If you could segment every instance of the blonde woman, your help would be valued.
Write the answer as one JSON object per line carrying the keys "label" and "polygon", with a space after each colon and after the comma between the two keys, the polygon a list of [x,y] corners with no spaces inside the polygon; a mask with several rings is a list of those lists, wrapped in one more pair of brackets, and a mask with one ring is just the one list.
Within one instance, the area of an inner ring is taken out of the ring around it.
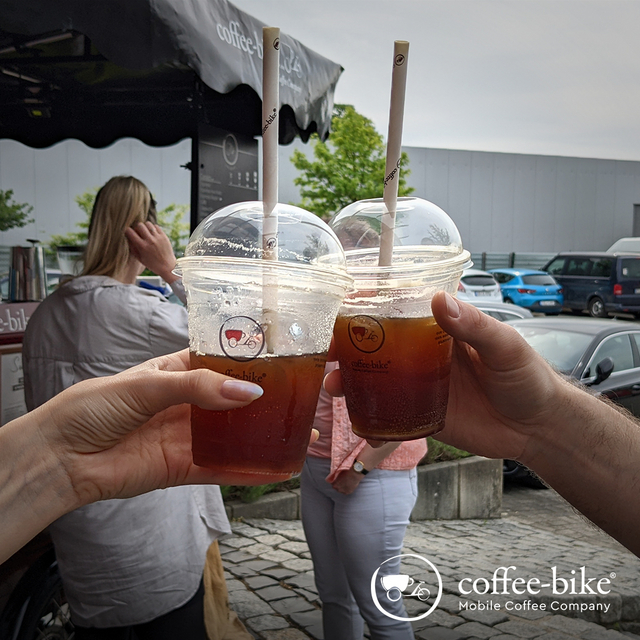
{"label": "blonde woman", "polygon": [[[179,281],[172,271],[176,261],[171,243],[156,222],[155,203],[147,187],[134,177],[114,177],[99,190],[92,213],[82,275],[65,283],[41,303],[28,324],[23,347],[26,401],[31,411],[80,380],[114,374],[152,358],[185,348],[188,344],[186,308],[169,302],[161,293],[136,286],[136,278],[146,266],[170,284],[178,296],[182,294]],[[156,491],[125,500],[109,500],[83,507],[59,519],[50,528],[65,589],[76,628],[76,640],[129,638],[133,630],[138,639],[185,638],[206,640],[203,616],[203,569],[209,544],[230,529],[218,487],[193,486]]]}

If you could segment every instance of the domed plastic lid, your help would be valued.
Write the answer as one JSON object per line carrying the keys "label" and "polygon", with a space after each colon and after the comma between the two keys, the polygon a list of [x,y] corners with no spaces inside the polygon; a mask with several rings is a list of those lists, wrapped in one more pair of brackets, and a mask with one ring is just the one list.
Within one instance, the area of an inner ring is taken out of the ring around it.
{"label": "domed plastic lid", "polygon": [[[463,248],[460,234],[453,220],[438,206],[426,200],[412,197],[402,197],[397,199],[397,208],[394,233],[394,245],[393,262],[426,262],[457,261],[468,262],[469,254]],[[362,261],[374,260],[380,244],[381,219],[387,209],[382,198],[358,201],[345,207],[335,215],[330,224],[344,247],[348,260],[356,254],[362,256]]]}
{"label": "domed plastic lid", "polygon": [[[183,265],[189,262],[189,258],[224,257],[255,259],[261,260],[264,256],[262,238],[264,216],[262,201],[250,201],[233,204],[216,211],[203,220],[194,231],[185,251],[185,257],[178,261]],[[278,217],[278,253],[277,260],[281,262],[303,264],[326,270],[336,270],[347,272],[344,251],[336,235],[328,225],[317,216],[301,208],[283,204],[277,204],[275,211]]]}

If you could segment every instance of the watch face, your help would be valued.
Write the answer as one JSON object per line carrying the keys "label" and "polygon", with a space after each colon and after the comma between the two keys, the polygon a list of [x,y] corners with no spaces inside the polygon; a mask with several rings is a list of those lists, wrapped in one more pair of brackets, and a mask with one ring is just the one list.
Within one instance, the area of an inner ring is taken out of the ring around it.
{"label": "watch face", "polygon": [[355,471],[359,472],[360,473],[363,471],[364,467],[362,463],[358,461],[356,461],[353,466]]}

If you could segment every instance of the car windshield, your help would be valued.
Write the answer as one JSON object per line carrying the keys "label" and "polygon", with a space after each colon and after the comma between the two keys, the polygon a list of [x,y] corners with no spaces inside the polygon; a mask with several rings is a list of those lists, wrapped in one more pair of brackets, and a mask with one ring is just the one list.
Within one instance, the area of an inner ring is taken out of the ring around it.
{"label": "car windshield", "polygon": [[521,278],[524,284],[532,285],[551,286],[557,284],[555,280],[550,276],[545,274],[534,274],[530,275],[526,275]]}
{"label": "car windshield", "polygon": [[621,260],[621,272],[622,278],[629,279],[640,279],[640,259],[636,258],[625,258]]}
{"label": "car windshield", "polygon": [[590,335],[574,331],[536,326],[519,325],[514,327],[536,351],[561,372],[568,374],[574,369],[592,339]]}

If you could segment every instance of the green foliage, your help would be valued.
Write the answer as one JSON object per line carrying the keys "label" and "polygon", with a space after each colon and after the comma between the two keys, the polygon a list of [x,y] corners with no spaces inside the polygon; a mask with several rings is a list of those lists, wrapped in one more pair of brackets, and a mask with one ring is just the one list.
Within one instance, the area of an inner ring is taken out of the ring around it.
{"label": "green foliage", "polygon": [[294,478],[284,482],[253,486],[220,486],[222,496],[225,501],[234,500],[240,500],[246,503],[251,503],[256,501],[264,495],[277,491],[289,490],[297,488],[301,485],[299,478]]}
{"label": "green foliage", "polygon": [[[313,138],[313,161],[297,149],[290,160],[301,173],[293,182],[300,187],[302,199],[300,206],[326,220],[343,207],[357,200],[382,197],[384,184],[386,146],[381,135],[376,131],[372,122],[349,105],[336,105],[332,121],[332,132],[327,143],[322,142],[316,134]],[[401,154],[401,174],[398,184],[398,196],[407,196],[415,190],[406,185],[405,177],[410,173],[407,167],[409,159],[406,153]]]}
{"label": "green foliage", "polygon": [[438,441],[430,437],[427,438],[428,450],[426,455],[420,463],[421,464],[428,464],[461,459],[473,455],[469,453]]}
{"label": "green foliage", "polygon": [[32,206],[26,203],[18,203],[13,200],[13,190],[10,189],[5,191],[0,189],[0,231],[6,231],[13,228],[26,226],[34,220],[28,217],[33,210]]}
{"label": "green foliage", "polygon": [[157,217],[158,223],[163,229],[171,241],[176,257],[181,257],[184,253],[189,236],[190,228],[190,224],[182,222],[189,210],[189,205],[178,205],[173,203],[162,209],[157,212]]}
{"label": "green foliage", "polygon": [[74,200],[78,206],[85,214],[85,219],[75,224],[80,230],[76,232],[72,232],[62,235],[52,235],[47,246],[47,252],[51,254],[55,254],[57,246],[83,246],[87,241],[89,224],[94,202],[99,188],[94,188],[88,190],[81,194],[76,196]]}
{"label": "green foliage", "polygon": [[[190,224],[182,222],[189,209],[188,205],[179,205],[172,203],[163,209],[157,211],[157,217],[158,223],[163,229],[171,241],[176,257],[182,256],[189,236]],[[57,246],[73,246],[86,244],[91,214],[98,188],[93,188],[75,197],[74,199],[79,208],[84,212],[86,219],[75,224],[79,231],[61,235],[52,235],[47,246],[49,252],[54,253]]]}

